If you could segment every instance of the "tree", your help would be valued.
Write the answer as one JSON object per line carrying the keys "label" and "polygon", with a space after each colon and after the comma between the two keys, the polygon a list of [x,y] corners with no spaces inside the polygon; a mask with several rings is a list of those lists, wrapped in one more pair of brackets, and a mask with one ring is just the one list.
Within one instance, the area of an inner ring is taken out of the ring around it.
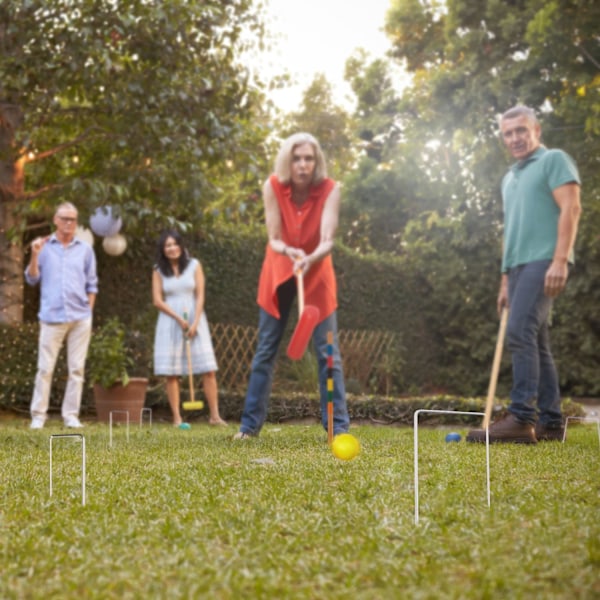
{"label": "tree", "polygon": [[317,73],[311,83],[303,93],[301,110],[284,116],[283,121],[279,128],[280,137],[285,138],[299,131],[304,131],[312,134],[318,139],[327,159],[330,176],[337,180],[341,179],[355,160],[356,152],[352,137],[349,114],[333,102],[331,85],[323,73]]}
{"label": "tree", "polygon": [[155,231],[158,223],[196,225],[220,193],[219,180],[236,178],[251,190],[257,189],[254,158],[263,159],[256,147],[263,111],[263,94],[238,59],[251,45],[260,43],[262,32],[260,9],[250,0],[173,0],[166,2],[135,0],[28,0],[6,0],[0,8],[0,247],[0,322],[15,323],[22,319],[22,283],[23,253],[20,245],[25,228],[45,224],[57,199],[74,201],[84,219],[99,205],[113,205],[124,218],[128,232]]}
{"label": "tree", "polygon": [[[450,364],[453,350],[480,348],[481,331],[485,330],[483,283],[488,287],[488,307],[493,305],[495,290],[488,274],[492,272],[497,280],[501,214],[499,183],[509,161],[497,138],[497,116],[516,103],[524,103],[539,111],[545,144],[563,148],[576,158],[582,175],[584,212],[577,244],[577,276],[559,300],[561,310],[553,319],[560,326],[562,315],[578,314],[575,324],[566,320],[555,339],[562,356],[577,356],[563,373],[563,383],[576,388],[578,381],[597,381],[597,343],[600,332],[600,290],[593,283],[599,277],[600,184],[596,158],[600,155],[600,38],[596,27],[600,19],[600,4],[592,0],[511,0],[448,0],[445,5],[434,0],[394,0],[385,26],[394,46],[392,54],[413,74],[413,84],[403,95],[397,118],[403,125],[402,133],[416,160],[413,179],[431,192],[436,192],[432,176],[438,183],[437,194],[448,202],[406,224],[404,239],[407,260],[423,275],[429,290],[431,322],[447,347]],[[469,330],[456,325],[469,323]]]}
{"label": "tree", "polygon": [[362,152],[356,169],[346,180],[350,222],[346,235],[346,243],[355,250],[404,253],[404,232],[410,220],[437,209],[444,210],[448,203],[448,178],[444,175],[450,166],[446,164],[433,168],[429,165],[432,156],[436,154],[436,145],[428,146],[425,141],[436,142],[433,136],[423,139],[414,134],[413,116],[407,111],[403,111],[400,94],[396,91],[389,63],[381,59],[369,62],[366,54],[358,53],[346,62],[346,75],[357,98],[357,105],[354,118]]}
{"label": "tree", "polygon": [[[436,1],[395,0],[385,28],[394,45],[393,55],[403,61],[414,74],[414,84],[404,98],[401,114],[412,117],[413,127],[412,135],[426,142],[435,139],[442,151],[439,157],[456,156],[461,167],[467,167],[482,192],[477,200],[485,202],[496,187],[496,181],[489,174],[500,176],[506,164],[495,141],[497,129],[496,116],[519,101],[537,109],[543,117],[546,140],[551,144],[554,139],[574,155],[582,142],[597,143],[600,110],[598,99],[600,62],[594,59],[600,47],[596,24],[600,15],[600,6],[591,0],[555,0],[548,2],[533,0],[515,0],[509,3],[492,0],[448,0],[445,11]],[[569,127],[569,137],[563,138],[564,126]],[[415,40],[422,43],[415,51]]]}

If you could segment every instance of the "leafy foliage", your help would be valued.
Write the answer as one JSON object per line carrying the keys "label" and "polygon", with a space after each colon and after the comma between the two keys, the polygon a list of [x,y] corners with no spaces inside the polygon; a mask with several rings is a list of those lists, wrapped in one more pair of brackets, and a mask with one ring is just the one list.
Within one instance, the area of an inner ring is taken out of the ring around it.
{"label": "leafy foliage", "polygon": [[[9,0],[0,6],[0,112],[2,176],[0,198],[7,210],[0,212],[0,244],[16,241],[27,227],[45,223],[58,199],[75,203],[83,220],[99,205],[112,205],[123,218],[126,231],[133,235],[165,225],[187,228],[228,211],[242,221],[260,184],[257,173],[264,171],[261,144],[266,118],[266,105],[258,81],[253,80],[238,57],[250,48],[259,45],[263,34],[259,8],[251,0],[146,2],[138,0],[87,0],[75,3],[68,0]],[[5,263],[13,288],[0,290],[0,298],[17,297],[20,289],[13,285],[21,271],[21,255],[17,264]],[[17,311],[10,316],[18,321]]]}
{"label": "leafy foliage", "polygon": [[352,132],[350,115],[342,108],[335,105],[332,99],[332,87],[323,74],[316,74],[313,80],[303,94],[301,110],[287,115],[278,129],[280,137],[285,138],[299,131],[309,132],[318,139],[327,159],[329,176],[339,181],[349,166],[353,164],[356,152]]}
{"label": "leafy foliage", "polygon": [[[193,252],[202,259],[207,275],[207,306],[210,320],[256,324],[255,290],[264,250],[260,183],[269,172],[265,157],[273,152],[273,138],[299,128],[312,130],[323,142],[332,161],[331,174],[344,180],[340,244],[334,254],[339,283],[339,326],[393,330],[401,344],[394,358],[394,390],[480,394],[485,390],[497,328],[495,302],[500,252],[501,212],[498,187],[508,162],[496,137],[496,115],[518,101],[532,105],[540,112],[546,144],[563,147],[575,157],[582,173],[584,214],[577,243],[577,264],[566,291],[555,304],[553,338],[565,393],[600,394],[597,353],[600,330],[600,263],[599,76],[598,3],[591,0],[514,0],[508,4],[499,0],[393,0],[385,26],[394,46],[390,57],[411,71],[412,83],[401,95],[395,90],[388,63],[357,53],[347,62],[347,72],[358,106],[351,118],[331,102],[327,81],[318,76],[305,94],[303,108],[267,139],[265,132],[267,102],[236,59],[249,40],[261,41],[260,10],[248,1],[155,3],[130,0],[118,3],[86,0],[75,5],[65,0],[12,2],[0,6],[1,82],[0,104],[5,118],[9,107],[24,111],[24,124],[16,117],[15,144],[2,145],[0,160],[22,158],[26,176],[17,228],[28,226],[44,232],[47,207],[59,197],[73,200],[82,210],[82,221],[97,204],[112,203],[121,211],[130,240],[127,256],[109,258],[99,253],[101,289],[97,305],[98,323],[117,313],[134,330],[152,331],[155,315],[149,298],[153,232],[168,223],[194,233]],[[0,254],[0,271],[10,273],[19,287],[22,273],[9,248]],[[26,290],[25,319],[35,319],[36,291]],[[505,359],[500,384],[509,368]]]}
{"label": "leafy foliage", "polygon": [[[398,344],[381,360],[381,380],[374,381],[369,391],[379,394],[456,394],[475,397],[486,394],[498,329],[494,304],[500,251],[493,252],[493,265],[482,271],[477,268],[497,240],[484,221],[474,215],[465,239],[457,235],[452,221],[433,214],[413,223],[406,236],[415,249],[408,257],[376,254],[361,255],[342,245],[335,246],[334,257],[338,283],[338,321],[340,329],[393,332]],[[251,231],[217,225],[210,233],[185,240],[193,256],[201,259],[206,277],[206,309],[209,322],[257,326],[256,288],[266,241],[263,229]],[[127,328],[127,347],[134,352],[135,368],[131,375],[151,375],[153,335],[157,316],[150,294],[154,244],[135,239],[125,255],[114,257],[98,253],[101,290],[96,302],[95,327],[99,327],[116,315]],[[593,396],[600,395],[600,374],[597,368],[597,331],[585,328],[593,319],[593,306],[572,319],[569,310],[570,304],[586,305],[576,296],[580,282],[594,294],[594,281],[581,282],[576,269],[570,285],[554,306],[552,336],[564,395]],[[3,328],[0,349],[6,359],[0,368],[1,386],[4,405],[26,408],[30,402],[37,352],[37,324],[27,323],[19,328]],[[64,358],[58,360],[51,407],[60,406],[64,381]],[[497,394],[507,396],[510,383],[510,360],[506,354],[502,363]],[[35,322],[38,303],[35,289],[28,288],[26,320]],[[149,402],[164,402],[164,391],[150,389]],[[288,380],[280,390],[291,389],[289,379],[296,376],[281,368],[281,380]],[[311,377],[310,371],[297,370],[300,378]],[[84,393],[84,407],[90,402]]]}
{"label": "leafy foliage", "polygon": [[240,25],[260,35],[261,27],[250,2],[186,2],[148,3],[135,1],[114,3],[105,1],[77,3],[54,0],[50,2],[4,2],[2,21],[5,33],[2,69],[3,98],[26,110],[26,126],[17,133],[17,151],[28,156],[27,200],[39,199],[30,208],[37,212],[44,197],[71,199],[89,209],[97,205],[112,204],[123,208],[129,226],[164,213],[186,222],[215,190],[205,171],[241,156],[240,149],[231,154],[243,135],[244,119],[257,109],[259,100],[235,54],[244,50]]}
{"label": "leafy foliage", "polygon": [[126,386],[130,380],[128,370],[135,364],[126,344],[125,335],[125,328],[117,317],[112,317],[100,328],[95,330],[90,344],[87,361],[88,367],[89,381],[91,385],[98,384],[107,389],[118,383]]}
{"label": "leafy foliage", "polygon": [[347,76],[357,95],[356,131],[367,143],[357,168],[344,179],[350,223],[345,222],[344,240],[356,253],[387,252],[398,256],[406,292],[422,298],[419,311],[436,347],[437,382],[472,377],[485,364],[486,348],[493,344],[496,322],[495,311],[502,221],[499,183],[509,163],[497,138],[496,116],[519,101],[539,111],[546,145],[562,147],[576,159],[582,176],[584,213],[576,247],[578,259],[571,283],[555,305],[554,335],[563,388],[589,393],[598,387],[580,384],[592,374],[600,332],[599,289],[593,282],[597,279],[600,196],[598,114],[600,109],[599,40],[595,26],[600,16],[600,4],[584,0],[521,0],[514,2],[467,0],[429,1],[394,0],[387,16],[385,29],[394,45],[390,55],[412,73],[412,83],[395,102],[386,64],[378,60],[370,64],[356,56],[348,61]]}

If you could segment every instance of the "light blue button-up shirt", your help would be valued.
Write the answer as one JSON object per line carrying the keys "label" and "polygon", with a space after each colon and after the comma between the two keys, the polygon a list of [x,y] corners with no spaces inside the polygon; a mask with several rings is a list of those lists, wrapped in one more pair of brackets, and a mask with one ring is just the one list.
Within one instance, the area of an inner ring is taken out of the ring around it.
{"label": "light blue button-up shirt", "polygon": [[32,277],[25,269],[25,281],[32,286],[41,281],[39,320],[45,323],[60,323],[71,322],[85,319],[91,317],[91,309],[87,294],[97,294],[98,284],[95,254],[90,245],[76,238],[65,248],[53,234],[39,253],[38,259],[39,277]]}

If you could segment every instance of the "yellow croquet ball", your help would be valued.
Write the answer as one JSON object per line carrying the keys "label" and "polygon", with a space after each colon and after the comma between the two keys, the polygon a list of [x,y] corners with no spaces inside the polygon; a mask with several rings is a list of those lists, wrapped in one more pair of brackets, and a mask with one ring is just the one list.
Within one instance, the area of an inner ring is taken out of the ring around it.
{"label": "yellow croquet ball", "polygon": [[357,438],[348,433],[343,433],[336,436],[335,437],[332,444],[332,451],[335,457],[339,459],[348,461],[353,459],[360,453],[360,444]]}

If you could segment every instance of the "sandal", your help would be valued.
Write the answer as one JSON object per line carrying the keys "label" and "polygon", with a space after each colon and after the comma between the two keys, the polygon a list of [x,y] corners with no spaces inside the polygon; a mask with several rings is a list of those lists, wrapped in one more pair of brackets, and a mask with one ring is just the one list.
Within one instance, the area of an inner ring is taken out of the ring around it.
{"label": "sandal", "polygon": [[249,434],[245,432],[242,432],[240,431],[233,436],[233,440],[246,440],[251,438],[252,436]]}

